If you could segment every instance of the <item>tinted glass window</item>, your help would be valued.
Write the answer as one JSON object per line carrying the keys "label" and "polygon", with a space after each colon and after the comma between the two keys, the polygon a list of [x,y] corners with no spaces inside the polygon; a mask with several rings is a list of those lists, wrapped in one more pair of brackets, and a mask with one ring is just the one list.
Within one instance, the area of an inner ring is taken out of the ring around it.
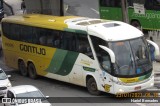
{"label": "tinted glass window", "polygon": [[100,0],[100,4],[101,6],[110,7],[121,7],[121,0]]}
{"label": "tinted glass window", "polygon": [[15,40],[19,40],[20,32],[22,32],[18,29],[20,29],[19,25],[14,24],[10,24],[10,31],[9,35],[11,39]]}
{"label": "tinted glass window", "polygon": [[20,40],[22,41],[31,43],[32,41],[32,27],[26,26],[21,26],[21,38],[20,36],[21,39]]}
{"label": "tinted glass window", "polygon": [[7,36],[5,37],[10,38],[10,35],[9,37],[10,33],[9,34],[10,30],[10,24],[8,23],[2,23],[2,29],[4,36]]}
{"label": "tinted glass window", "polygon": [[77,42],[78,52],[85,54],[93,59],[93,55],[91,49],[87,36],[88,35],[82,34],[77,34]]}
{"label": "tinted glass window", "polygon": [[83,53],[93,58],[92,51],[91,53],[91,49],[87,36],[87,34],[81,34],[70,32],[61,31],[49,29],[42,28],[30,26],[21,25],[17,24],[7,23],[3,23],[2,26],[3,32],[6,37],[11,39],[13,40],[17,40],[30,43],[42,45],[56,48],[68,50],[72,51],[79,52]]}
{"label": "tinted glass window", "polygon": [[62,39],[63,37],[62,42],[62,48],[67,50],[76,51],[77,51],[76,48],[76,33],[66,32],[64,32],[63,35]]}

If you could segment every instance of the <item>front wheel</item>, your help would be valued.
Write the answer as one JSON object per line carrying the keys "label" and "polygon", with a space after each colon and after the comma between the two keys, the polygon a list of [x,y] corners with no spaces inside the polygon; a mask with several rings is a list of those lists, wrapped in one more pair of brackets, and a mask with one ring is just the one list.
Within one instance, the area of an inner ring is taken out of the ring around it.
{"label": "front wheel", "polygon": [[87,81],[87,88],[90,94],[95,95],[100,95],[101,92],[98,90],[96,82],[94,78],[92,77],[93,78],[89,78]]}
{"label": "front wheel", "polygon": [[29,76],[30,78],[35,79],[37,78],[37,74],[36,69],[33,63],[29,63],[28,68]]}

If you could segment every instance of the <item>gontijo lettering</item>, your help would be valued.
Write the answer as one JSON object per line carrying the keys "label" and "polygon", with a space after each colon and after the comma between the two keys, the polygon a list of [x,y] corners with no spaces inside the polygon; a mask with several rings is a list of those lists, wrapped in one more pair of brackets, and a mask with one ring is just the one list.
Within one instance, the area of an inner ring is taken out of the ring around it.
{"label": "gontijo lettering", "polygon": [[44,55],[46,55],[46,50],[43,48],[38,48],[34,46],[24,45],[25,44],[20,44],[20,50],[23,51],[33,53]]}

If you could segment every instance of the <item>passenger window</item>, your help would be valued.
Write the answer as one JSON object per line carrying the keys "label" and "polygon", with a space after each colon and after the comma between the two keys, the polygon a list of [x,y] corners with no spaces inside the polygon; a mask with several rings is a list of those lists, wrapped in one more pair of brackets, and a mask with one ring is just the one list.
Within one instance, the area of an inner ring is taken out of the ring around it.
{"label": "passenger window", "polygon": [[19,40],[20,33],[19,29],[20,29],[19,25],[15,24],[10,24],[11,30],[10,28],[11,39],[15,40]]}
{"label": "passenger window", "polygon": [[62,47],[63,49],[72,51],[76,51],[76,34],[75,33],[67,32],[63,32],[62,43]]}
{"label": "passenger window", "polygon": [[21,39],[19,40],[26,42],[32,43],[32,27],[28,26],[21,26],[21,34],[20,32],[21,38],[20,36]]}
{"label": "passenger window", "polygon": [[100,4],[101,6],[110,7],[121,7],[121,0],[100,0]]}
{"label": "passenger window", "polygon": [[62,35],[60,31],[54,31],[53,34],[53,38],[52,43],[53,41],[53,47],[58,48],[62,47],[61,46],[61,37]]}
{"label": "passenger window", "polygon": [[11,36],[10,31],[10,24],[8,23],[3,22],[2,25],[2,29],[4,36],[7,36],[5,37],[10,38],[11,37],[10,34]]}
{"label": "passenger window", "polygon": [[79,52],[85,54],[91,58],[94,59],[93,54],[91,50],[91,48],[88,40],[87,35],[82,34],[78,34],[77,37],[78,41],[77,39],[78,51]]}

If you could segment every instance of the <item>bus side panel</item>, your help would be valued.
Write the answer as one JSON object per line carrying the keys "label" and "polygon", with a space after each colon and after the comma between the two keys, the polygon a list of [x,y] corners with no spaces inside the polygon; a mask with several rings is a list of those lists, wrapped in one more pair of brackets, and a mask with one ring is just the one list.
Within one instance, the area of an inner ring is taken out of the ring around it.
{"label": "bus side panel", "polygon": [[2,38],[2,45],[3,51],[5,62],[6,65],[10,67],[18,69],[16,68],[18,68],[17,61],[15,65],[15,62],[17,60],[15,60],[17,56],[16,47],[17,49],[15,42],[11,41],[5,37],[3,35]]}
{"label": "bus side panel", "polygon": [[150,15],[153,15],[154,14],[153,10],[147,10],[146,9],[145,14],[140,14],[134,13],[134,9],[130,9],[132,8],[128,9],[128,11],[130,22],[134,20],[137,20],[141,25],[143,29],[146,29],[153,30],[155,27],[156,20]]}
{"label": "bus side panel", "polygon": [[64,76],[68,75],[71,71],[73,67],[73,65],[74,65],[79,53],[65,50],[57,49],[53,57],[49,66],[47,70],[48,72]]}
{"label": "bus side panel", "polygon": [[116,8],[110,7],[100,7],[100,17],[103,19],[113,20],[117,20],[122,21],[122,19],[121,8],[116,7],[118,8],[114,7]]}

